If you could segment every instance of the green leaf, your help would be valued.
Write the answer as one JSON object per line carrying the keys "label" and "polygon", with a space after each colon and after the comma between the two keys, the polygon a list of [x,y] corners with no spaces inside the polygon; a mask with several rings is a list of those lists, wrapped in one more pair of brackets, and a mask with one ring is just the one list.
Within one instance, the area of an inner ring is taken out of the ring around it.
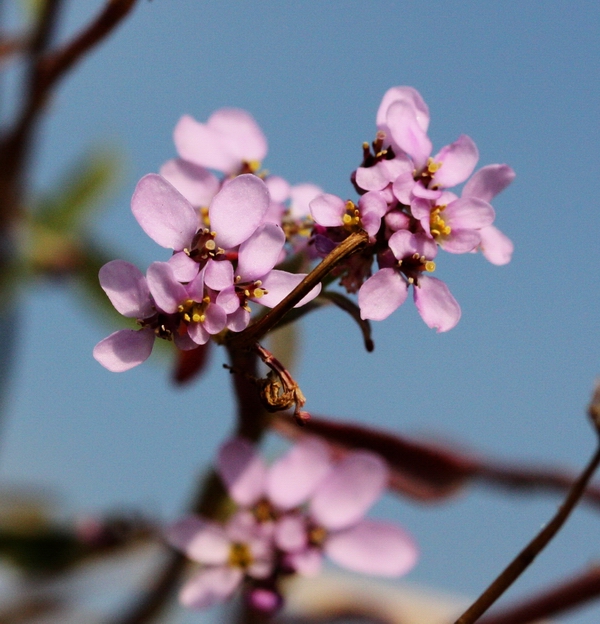
{"label": "green leaf", "polygon": [[94,150],[82,159],[64,175],[57,186],[57,190],[39,200],[34,208],[33,215],[34,220],[47,227],[61,232],[78,230],[91,212],[117,183],[121,166],[121,160],[116,150],[103,148]]}

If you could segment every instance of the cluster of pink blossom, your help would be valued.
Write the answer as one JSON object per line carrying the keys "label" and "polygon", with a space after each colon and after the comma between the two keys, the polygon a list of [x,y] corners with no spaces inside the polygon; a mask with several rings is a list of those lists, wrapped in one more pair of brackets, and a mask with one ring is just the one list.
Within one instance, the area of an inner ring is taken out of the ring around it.
{"label": "cluster of pink blossom", "polygon": [[[362,319],[384,320],[406,300],[409,285],[413,285],[414,302],[425,323],[439,331],[446,331],[455,326],[460,317],[460,307],[444,283],[428,274],[434,271],[438,247],[455,254],[481,250],[490,262],[500,265],[510,261],[513,248],[511,241],[492,225],[496,214],[489,202],[514,179],[514,171],[506,165],[489,165],[479,170],[464,186],[460,198],[448,189],[464,182],[471,176],[478,160],[478,148],[468,136],[463,135],[431,157],[432,144],[428,136],[429,111],[420,94],[412,87],[393,87],[384,96],[376,117],[378,132],[372,149],[365,143],[363,163],[352,175],[353,184],[361,196],[357,206],[331,194],[321,195],[309,204],[316,225],[316,246],[323,255],[353,231],[362,228],[368,233],[372,244],[361,254],[353,256],[344,268],[342,282],[350,292],[357,292]],[[379,269],[372,275],[372,264],[376,256]]]}
{"label": "cluster of pink blossom", "polygon": [[417,550],[411,538],[395,524],[365,519],[364,515],[385,490],[388,480],[388,469],[380,456],[364,451],[354,451],[337,461],[333,460],[326,444],[315,438],[307,438],[297,444],[285,455],[268,468],[249,441],[237,437],[222,446],[218,459],[218,472],[237,508],[231,517],[223,524],[195,516],[186,517],[172,525],[167,532],[168,541],[202,567],[184,586],[179,597],[185,606],[200,609],[227,601],[241,585],[246,598],[254,609],[271,614],[283,604],[278,585],[280,579],[291,574],[313,575],[319,573],[324,555],[347,569],[372,575],[399,576],[410,570],[416,562]]}
{"label": "cluster of pink blossom", "polygon": [[[188,350],[203,344],[225,329],[240,332],[250,323],[250,301],[273,307],[301,282],[305,274],[274,269],[286,258],[287,250],[299,250],[298,237],[307,237],[308,202],[321,191],[311,184],[292,187],[282,178],[271,176],[264,180],[253,172],[259,167],[256,160],[266,155],[266,141],[254,120],[246,112],[235,109],[224,109],[214,113],[205,125],[185,116],[175,128],[175,143],[182,158],[167,162],[161,169],[161,175],[150,174],[139,180],[131,202],[132,212],[145,233],[161,246],[174,250],[168,262],[152,262],[145,276],[133,264],[120,260],[109,262],[99,271],[100,284],[119,313],[138,321],[140,330],[125,329],[115,332],[96,345],[93,356],[110,371],[121,372],[140,364],[149,357],[156,337],[173,340],[179,349]],[[302,305],[316,296],[321,289],[318,285],[298,305]],[[226,176],[220,181],[207,167],[222,171]]]}

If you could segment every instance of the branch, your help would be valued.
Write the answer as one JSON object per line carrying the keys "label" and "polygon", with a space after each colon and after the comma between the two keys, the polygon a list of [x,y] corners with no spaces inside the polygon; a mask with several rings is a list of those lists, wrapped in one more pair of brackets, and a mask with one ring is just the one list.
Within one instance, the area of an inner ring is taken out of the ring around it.
{"label": "branch", "polygon": [[480,619],[479,624],[526,624],[562,613],[575,607],[579,607],[600,595],[600,566],[595,566],[569,580],[521,601],[515,605],[509,606],[501,610],[497,610],[489,616]]}
{"label": "branch", "polygon": [[588,465],[573,486],[565,500],[553,518],[515,558],[472,605],[456,620],[455,624],[474,624],[480,617],[512,584],[525,570],[554,537],[566,521],[581,497],[589,481],[600,462],[600,444]]}
{"label": "branch", "polygon": [[367,244],[369,239],[368,234],[362,230],[352,234],[341,243],[318,265],[313,269],[295,289],[268,313],[242,332],[229,335],[228,342],[239,348],[249,348],[257,342],[282,319],[284,315],[300,301],[332,271],[339,263]]}

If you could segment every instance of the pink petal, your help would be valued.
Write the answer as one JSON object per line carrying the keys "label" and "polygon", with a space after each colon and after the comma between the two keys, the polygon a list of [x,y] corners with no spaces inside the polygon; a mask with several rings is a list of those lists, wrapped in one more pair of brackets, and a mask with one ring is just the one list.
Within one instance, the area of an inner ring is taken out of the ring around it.
{"label": "pink petal", "polygon": [[324,227],[334,227],[343,225],[342,218],[345,212],[346,204],[341,198],[331,194],[322,194],[311,201],[309,205],[311,215],[315,222]]}
{"label": "pink petal", "polygon": [[395,257],[399,260],[409,257],[416,253],[420,256],[423,256],[429,260],[433,259],[437,254],[437,245],[433,240],[422,234],[414,234],[406,230],[399,230],[390,237],[388,244]]}
{"label": "pink petal", "polygon": [[393,192],[398,201],[406,206],[410,205],[411,201],[413,188],[415,187],[415,182],[412,171],[403,173],[394,180],[392,187]]}
{"label": "pink petal", "polygon": [[102,266],[99,272],[99,280],[101,286],[118,312],[126,317],[143,319],[151,316],[154,312],[149,290],[146,279],[139,269],[130,263],[120,260],[114,260]]}
{"label": "pink petal", "polygon": [[206,169],[193,163],[180,159],[173,159],[166,162],[160,169],[160,175],[173,185],[192,205],[197,207],[208,206],[210,202],[219,189],[220,184],[218,178],[212,173]]}
{"label": "pink petal", "polygon": [[164,262],[154,262],[149,267],[147,271],[147,280],[150,291],[157,306],[166,313],[175,313],[180,303],[187,298],[187,292],[184,286],[176,281],[172,269],[168,263]]}
{"label": "pink petal", "polygon": [[207,521],[197,516],[187,516],[170,525],[166,531],[166,539],[175,548],[185,553],[187,557],[197,562],[209,565],[217,565],[226,563],[230,552],[230,541],[221,526],[215,523]]}
{"label": "pink petal", "polygon": [[445,239],[440,240],[440,245],[446,252],[458,254],[467,253],[474,250],[479,246],[481,238],[479,230],[453,230],[451,234]]}
{"label": "pink petal", "polygon": [[293,218],[297,219],[306,217],[310,215],[309,203],[323,192],[321,188],[313,184],[307,183],[291,186],[290,195],[290,213]]}
{"label": "pink petal", "polygon": [[230,598],[242,581],[244,572],[239,568],[224,566],[218,567],[205,569],[201,571],[185,584],[179,595],[180,602],[185,606],[192,609],[205,609],[224,602]]}
{"label": "pink petal", "polygon": [[267,274],[277,263],[286,240],[286,236],[281,227],[273,223],[266,223],[257,229],[252,236],[240,245],[236,275],[242,277],[241,282],[247,282],[259,279]]}
{"label": "pink petal", "polygon": [[283,203],[289,198],[291,190],[290,184],[283,178],[278,176],[267,176],[266,183],[272,201],[279,203]]}
{"label": "pink petal", "polygon": [[420,93],[412,87],[405,86],[391,87],[384,95],[378,110],[376,118],[377,127],[381,129],[385,128],[388,110],[392,103],[397,102],[404,102],[412,108],[418,124],[423,131],[426,132],[429,124],[429,110]]}
{"label": "pink petal", "polygon": [[206,320],[202,323],[205,329],[209,334],[213,335],[217,334],[223,330],[227,323],[227,313],[218,305],[214,303],[209,303],[205,310]]}
{"label": "pink petal", "polygon": [[310,502],[310,514],[316,522],[326,528],[332,530],[345,528],[359,521],[376,500],[380,498],[384,491],[388,480],[388,470],[386,465],[380,457],[372,453],[364,451],[356,451],[348,455],[332,469],[320,484]]}
{"label": "pink petal", "polygon": [[223,108],[214,112],[207,121],[207,125],[213,130],[221,133],[223,140],[223,145],[227,148],[228,152],[237,158],[238,164],[242,162],[261,161],[265,158],[268,148],[266,139],[262,131],[252,116],[244,110],[235,108]]}
{"label": "pink petal", "polygon": [[226,183],[221,190],[213,199],[209,208],[210,228],[216,232],[215,242],[221,247],[228,249],[235,247],[249,238],[261,224],[269,208],[270,199],[267,187],[261,179],[251,174],[243,174]]}
{"label": "pink petal", "polygon": [[502,164],[492,164],[484,167],[477,171],[466,183],[462,192],[462,197],[476,197],[485,201],[489,202],[498,194],[508,186],[515,179],[515,172],[508,165]]}
{"label": "pink petal", "polygon": [[512,241],[504,234],[494,226],[488,226],[480,230],[482,252],[485,258],[494,265],[504,265],[510,262],[514,248]]}
{"label": "pink petal", "polygon": [[248,325],[250,321],[250,312],[240,306],[235,312],[228,314],[227,328],[234,332],[240,332],[244,330]]}
{"label": "pink petal", "polygon": [[[271,270],[262,280],[262,287],[268,292],[263,297],[253,300],[268,307],[273,307],[285,298],[295,287],[299,285],[306,276],[306,274],[293,274],[285,271],[277,270]],[[316,297],[320,292],[322,285],[318,284],[297,304],[293,307],[299,307],[307,303]]]}
{"label": "pink petal", "polygon": [[176,280],[180,282],[190,282],[199,274],[199,265],[184,252],[178,252],[171,256],[168,261],[167,261],[173,271],[173,274]]}
{"label": "pink petal", "polygon": [[238,297],[234,286],[233,285],[223,290],[217,295],[216,302],[228,315],[233,314],[240,306],[240,301]]}
{"label": "pink petal", "polygon": [[474,169],[479,158],[478,150],[474,142],[466,135],[461,135],[455,142],[445,147],[434,157],[434,161],[443,163],[440,168],[434,175],[433,181],[437,185],[446,188],[452,187],[463,182],[470,176]]}
{"label": "pink petal", "polygon": [[416,169],[419,170],[424,167],[431,153],[432,148],[432,144],[425,131],[418,122],[415,110],[411,105],[403,101],[394,101],[388,109],[386,120],[387,125],[391,133],[391,137],[396,145],[413,159]]}
{"label": "pink petal", "polygon": [[295,514],[293,515],[284,515],[277,521],[275,529],[274,538],[278,548],[287,552],[296,552],[302,550],[307,547],[308,539],[306,521],[305,517],[300,515]]}
{"label": "pink petal", "polygon": [[304,576],[311,577],[318,575],[321,571],[323,557],[320,549],[314,548],[308,548],[308,549],[293,553],[288,554],[285,558],[286,565],[288,565],[299,574]]}
{"label": "pink petal", "polygon": [[474,197],[463,197],[449,203],[441,215],[449,226],[460,229],[478,229],[492,224],[495,217],[495,212],[491,205],[485,201]]}
{"label": "pink petal", "polygon": [[267,494],[272,503],[280,509],[285,510],[295,507],[305,502],[310,496],[331,467],[331,462],[328,447],[325,443],[315,438],[308,438],[299,442],[285,455],[274,463],[270,468],[267,475]]}
{"label": "pink petal", "polygon": [[166,180],[158,174],[148,174],[139,181],[134,192],[131,203],[131,209],[136,219],[146,234],[161,246],[179,251],[189,246],[199,226],[199,220],[196,212],[187,199]]}
{"label": "pink petal", "polygon": [[460,321],[461,311],[459,305],[451,294],[447,286],[443,282],[436,278],[425,276],[419,277],[419,286],[414,288],[413,292],[415,304],[424,322],[431,328],[436,328],[438,332],[444,332],[453,328]]}
{"label": "pink petal", "polygon": [[255,450],[253,445],[245,439],[239,438],[234,438],[223,445],[219,452],[217,466],[218,472],[227,488],[232,499],[240,505],[249,506],[257,502],[264,492],[267,469],[261,457]]}
{"label": "pink petal", "polygon": [[153,346],[155,337],[153,329],[148,328],[137,331],[126,329],[115,332],[98,343],[93,350],[93,355],[96,360],[111,372],[124,372],[144,362],[150,356]]}
{"label": "pink petal", "polygon": [[408,289],[406,282],[397,271],[391,268],[385,268],[378,271],[361,285],[358,295],[358,301],[362,319],[383,320],[395,311],[406,300]]}
{"label": "pink petal", "polygon": [[192,341],[197,345],[204,345],[209,341],[211,336],[202,323],[190,323],[187,328],[188,334]]}
{"label": "pink petal", "polygon": [[412,539],[399,527],[393,524],[367,520],[363,520],[354,526],[336,533],[331,534],[325,543],[324,548],[325,554],[331,558],[337,564],[353,571],[365,574],[392,577],[401,576],[413,568],[418,558],[418,551]]}
{"label": "pink petal", "polygon": [[215,291],[220,291],[233,285],[234,277],[234,272],[232,263],[227,260],[208,260],[204,274],[204,284]]}

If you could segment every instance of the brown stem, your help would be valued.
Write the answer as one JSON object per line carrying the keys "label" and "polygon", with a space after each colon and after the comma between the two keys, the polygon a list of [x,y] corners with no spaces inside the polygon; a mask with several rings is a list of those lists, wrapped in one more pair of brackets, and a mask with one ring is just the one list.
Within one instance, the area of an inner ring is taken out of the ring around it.
{"label": "brown stem", "polygon": [[240,333],[230,335],[228,341],[240,348],[249,348],[258,341],[283,318],[286,313],[290,310],[317,285],[342,261],[367,244],[369,239],[368,234],[362,230],[352,234],[335,248],[319,265],[312,270],[296,288],[268,313],[252,325]]}
{"label": "brown stem", "polygon": [[455,624],[472,624],[477,621],[498,598],[502,595],[533,561],[552,539],[563,525],[581,497],[589,481],[600,462],[600,445],[588,465],[572,487],[565,500],[553,518],[538,534],[516,557],[469,608],[456,620]]}
{"label": "brown stem", "polygon": [[479,624],[526,624],[546,618],[551,617],[580,606],[589,601],[600,596],[600,566],[595,566],[575,577],[501,610],[497,610],[492,614],[479,620]]}
{"label": "brown stem", "polygon": [[10,165],[10,174],[19,177],[22,172],[38,117],[44,106],[51,90],[63,75],[92,48],[108,35],[115,27],[132,9],[137,0],[109,0],[98,16],[80,33],[72,40],[55,51],[45,54],[43,52],[48,43],[55,17],[61,0],[48,0],[38,28],[32,40],[33,63],[30,72],[28,92],[24,106],[12,132],[6,137],[2,145],[3,161]]}

